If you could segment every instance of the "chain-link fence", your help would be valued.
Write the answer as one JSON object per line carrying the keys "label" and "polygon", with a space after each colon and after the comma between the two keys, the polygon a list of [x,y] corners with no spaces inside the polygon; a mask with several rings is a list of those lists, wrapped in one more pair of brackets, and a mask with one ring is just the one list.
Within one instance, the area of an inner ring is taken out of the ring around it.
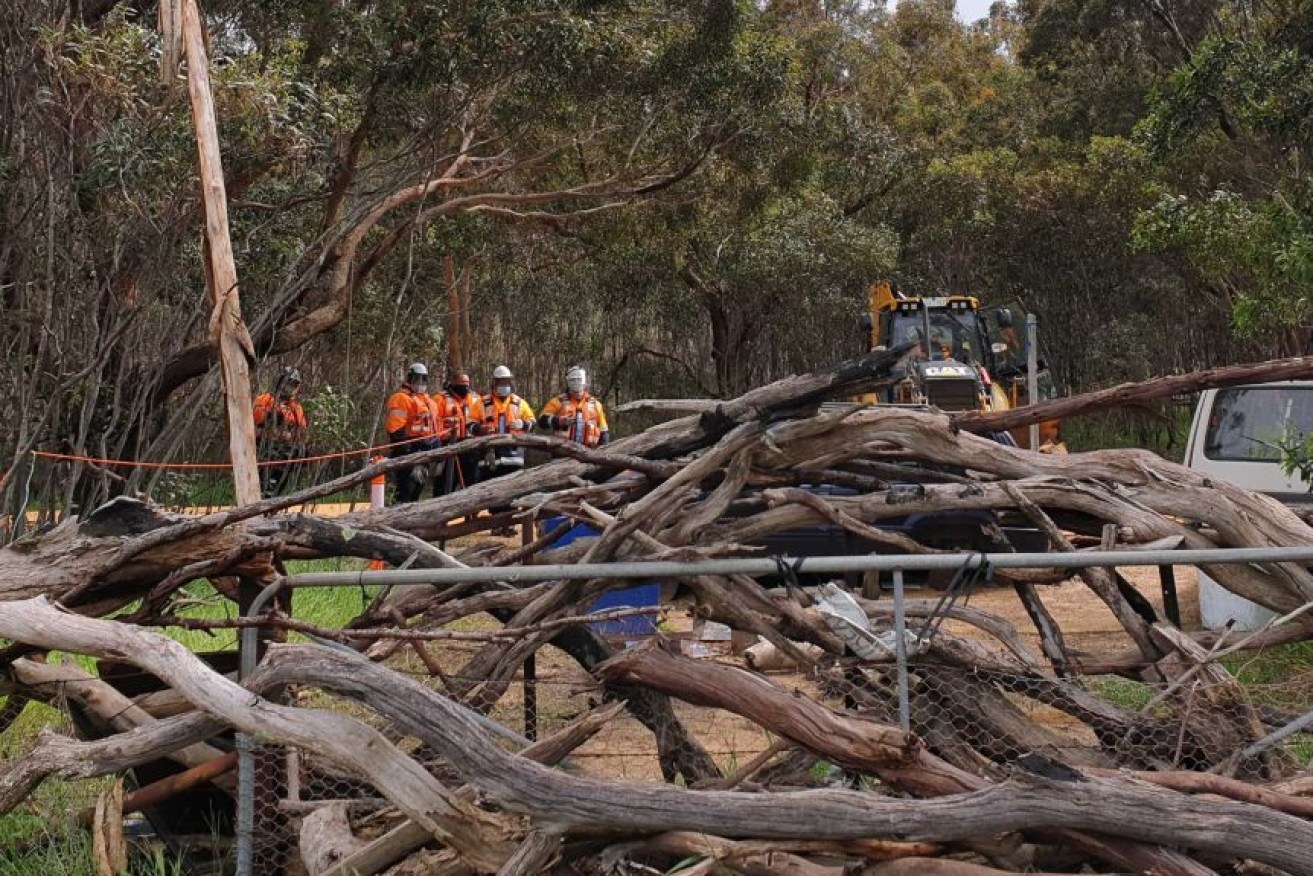
{"label": "chain-link fence", "polygon": [[[1140,682],[1114,674],[1062,675],[1042,661],[1027,670],[995,657],[1004,650],[982,629],[952,619],[940,627],[939,648],[913,648],[905,663],[907,724],[930,753],[961,770],[994,781],[1020,770],[1042,772],[1065,769],[1215,772],[1253,781],[1279,782],[1313,763],[1313,736],[1299,732],[1250,757],[1237,754],[1297,716],[1313,711],[1313,671],[1301,671],[1298,658],[1279,666],[1251,653],[1227,660],[1228,673],[1201,671],[1184,681]],[[881,791],[879,776],[857,770],[821,749],[794,746],[770,716],[745,717],[731,709],[685,703],[675,696],[670,709],[679,733],[659,733],[627,711],[612,719],[560,764],[563,770],[638,783],[671,781],[671,763],[710,762],[713,772],[676,779],[689,786],[784,788],[846,786]],[[402,818],[367,778],[351,775],[309,752],[262,744],[255,751],[250,776],[236,796],[249,798],[252,818],[246,874],[295,873],[303,819],[335,800],[346,804],[356,836],[373,840],[397,825]],[[577,724],[614,694],[566,652],[547,645],[536,652],[531,671],[522,671],[492,697],[487,717],[506,731],[500,737],[508,752]],[[810,664],[757,674],[799,700],[861,727],[863,719],[894,728],[900,724],[899,667],[893,654],[879,661],[827,654]],[[464,672],[487,642],[443,639],[417,647],[400,644],[386,661],[388,668],[421,681],[430,690],[470,703],[469,690],[487,679]],[[662,632],[613,642],[616,648],[650,644],[705,665],[716,664],[749,674],[741,649],[756,638],[736,629],[730,637],[700,635],[692,602],[663,606]],[[364,721],[451,788],[462,782],[443,758],[357,702],[309,688],[292,688],[282,693],[291,705],[329,709]],[[1100,650],[1110,654],[1130,640],[1109,626]],[[1022,631],[1023,647],[1039,655],[1038,638]],[[1071,629],[1090,630],[1058,612],[1056,621]],[[493,631],[497,622],[483,615],[474,626]],[[920,631],[931,624],[924,615],[909,623]],[[871,617],[888,618],[889,611],[872,609]],[[999,589],[999,605],[1013,594]]]}
{"label": "chain-link fence", "polygon": [[[1313,673],[1246,685],[1211,676],[1183,686],[1134,682],[1115,676],[1059,677],[1051,672],[1015,673],[969,668],[914,654],[907,665],[910,728],[931,752],[959,769],[996,781],[1018,770],[1048,774],[1066,769],[1218,772],[1249,780],[1274,781],[1307,768],[1313,759],[1313,737],[1298,734],[1258,756],[1237,760],[1236,753],[1292,716],[1313,709]],[[348,801],[355,825],[375,836],[400,821],[374,786],[303,753],[265,748],[258,759],[253,874],[282,873],[291,859],[302,817],[332,801]],[[824,754],[795,747],[769,727],[724,709],[673,701],[673,711],[690,744],[711,757],[726,784],[778,788],[841,786],[880,789],[873,775],[842,768]],[[578,720],[605,700],[604,686],[566,655],[549,646],[538,652],[536,678],[517,677],[489,714],[505,727],[546,737]],[[772,684],[849,719],[871,719],[889,727],[898,725],[897,666],[827,656],[813,666],[765,674]],[[652,730],[625,712],[567,757],[563,769],[628,781],[664,782],[662,748]],[[415,739],[397,733],[360,704],[309,691],[295,693],[296,703],[337,709],[370,723],[452,788],[461,782],[445,762]],[[694,638],[657,635],[660,647],[748,672],[729,642],[716,649]],[[418,660],[404,654],[392,661],[393,668],[423,679],[432,690],[443,691],[466,680],[457,675],[435,678]],[[430,657],[457,664],[469,650],[433,648]],[[525,726],[525,687],[535,692],[536,712]],[[523,745],[507,738],[508,751]]]}

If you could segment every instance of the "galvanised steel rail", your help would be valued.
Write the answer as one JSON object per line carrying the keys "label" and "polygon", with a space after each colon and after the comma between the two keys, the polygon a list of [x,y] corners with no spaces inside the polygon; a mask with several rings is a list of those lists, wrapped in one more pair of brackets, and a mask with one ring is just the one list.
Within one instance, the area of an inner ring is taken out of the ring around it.
{"label": "galvanised steel rail", "polygon": [[796,573],[829,574],[874,571],[913,571],[994,568],[1078,568],[1121,566],[1212,565],[1287,562],[1313,562],[1313,545],[1297,547],[1184,550],[1129,550],[1074,553],[959,553],[916,555],[885,555],[735,558],[688,561],[636,561],[589,564],[556,564],[523,566],[296,573],[279,580],[279,586],[294,588],[376,585],[429,585],[488,582],[534,582],[604,578],[642,579],[713,575],[768,575],[780,572],[782,563]]}

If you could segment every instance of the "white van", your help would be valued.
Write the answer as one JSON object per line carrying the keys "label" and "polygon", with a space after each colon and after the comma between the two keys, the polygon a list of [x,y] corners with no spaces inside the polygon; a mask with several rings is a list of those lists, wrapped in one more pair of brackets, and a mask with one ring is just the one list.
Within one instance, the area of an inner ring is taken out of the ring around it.
{"label": "white van", "polygon": [[[1262,492],[1289,503],[1310,503],[1309,486],[1297,473],[1286,475],[1281,468],[1279,443],[1313,434],[1313,381],[1288,381],[1206,390],[1199,399],[1186,448],[1184,465],[1207,476],[1225,480],[1250,491]],[[1233,618],[1238,629],[1254,630],[1274,616],[1271,611],[1230,593],[1200,571],[1199,594],[1201,617],[1205,627],[1217,629]]]}

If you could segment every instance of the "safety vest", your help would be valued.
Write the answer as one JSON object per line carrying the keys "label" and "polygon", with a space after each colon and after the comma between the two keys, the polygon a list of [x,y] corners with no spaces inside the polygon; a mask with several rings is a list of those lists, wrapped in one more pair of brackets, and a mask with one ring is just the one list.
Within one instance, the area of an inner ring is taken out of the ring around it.
{"label": "safety vest", "polygon": [[303,441],[308,424],[303,407],[294,399],[275,399],[273,393],[267,392],[257,397],[253,405],[253,416],[257,440],[262,441],[266,440],[282,444],[295,444]]}
{"label": "safety vest", "polygon": [[542,414],[560,417],[566,420],[568,424],[564,430],[558,431],[558,435],[583,444],[588,447],[596,447],[600,443],[601,433],[608,430],[605,414],[601,402],[585,392],[579,400],[573,399],[567,392],[549,400],[542,410]]}
{"label": "safety vest", "polygon": [[404,431],[403,440],[416,439],[437,435],[439,417],[437,401],[426,393],[417,393],[405,387],[389,397],[387,404],[387,414],[385,422],[385,431],[391,436],[398,432]]}
{"label": "safety vest", "polygon": [[469,393],[462,399],[445,390],[439,398],[441,423],[438,431],[444,443],[454,440],[461,440],[468,437],[468,426],[470,422],[480,423],[485,420],[482,397],[472,392]]}
{"label": "safety vest", "polygon": [[530,405],[515,393],[503,399],[491,394],[483,396],[484,421],[487,434],[523,434],[534,419],[534,413]]}

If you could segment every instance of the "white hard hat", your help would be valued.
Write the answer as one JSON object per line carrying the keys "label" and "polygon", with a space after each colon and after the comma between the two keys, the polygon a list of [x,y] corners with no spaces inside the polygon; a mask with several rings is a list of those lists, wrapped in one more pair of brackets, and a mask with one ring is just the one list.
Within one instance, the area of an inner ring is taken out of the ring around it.
{"label": "white hard hat", "polygon": [[408,375],[418,375],[427,377],[429,372],[426,366],[422,363],[412,363],[407,371]]}
{"label": "white hard hat", "polygon": [[565,374],[565,380],[567,388],[570,392],[581,392],[587,387],[587,374],[585,370],[582,366],[576,365],[569,368]]}
{"label": "white hard hat", "polygon": [[500,365],[493,369],[492,376],[494,380],[508,380],[513,379],[513,375],[508,366]]}

